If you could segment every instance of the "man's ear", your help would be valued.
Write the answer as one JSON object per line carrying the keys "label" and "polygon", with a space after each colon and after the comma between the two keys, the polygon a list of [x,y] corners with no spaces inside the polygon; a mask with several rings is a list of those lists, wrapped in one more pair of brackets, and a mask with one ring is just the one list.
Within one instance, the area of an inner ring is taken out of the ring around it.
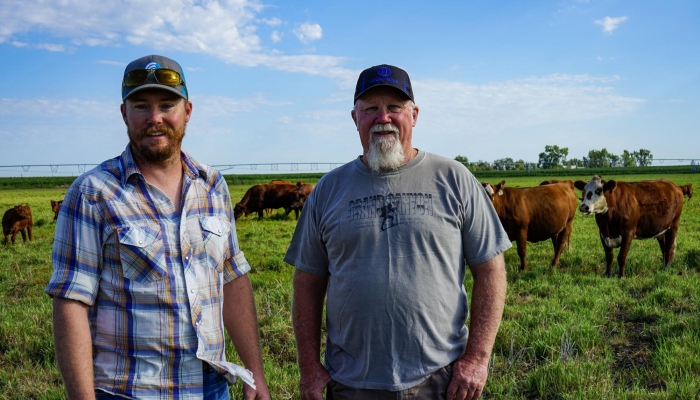
{"label": "man's ear", "polygon": [[413,119],[412,126],[415,127],[417,122],[419,111],[419,107],[415,105],[414,104],[412,115]]}
{"label": "man's ear", "polygon": [[124,123],[128,126],[127,120],[126,117],[126,109],[125,102],[123,102],[120,107],[120,109],[123,119]]}
{"label": "man's ear", "polygon": [[193,105],[191,101],[186,101],[185,107],[186,113],[185,119],[185,123],[188,123],[190,119],[192,113],[193,107]]}
{"label": "man's ear", "polygon": [[354,108],[351,111],[351,116],[355,124],[358,131],[359,131],[359,128],[357,120],[356,112]]}

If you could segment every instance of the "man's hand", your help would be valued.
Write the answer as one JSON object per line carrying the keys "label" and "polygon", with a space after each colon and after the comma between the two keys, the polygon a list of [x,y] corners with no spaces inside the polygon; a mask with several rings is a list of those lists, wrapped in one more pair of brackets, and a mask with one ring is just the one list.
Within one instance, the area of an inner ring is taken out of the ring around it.
{"label": "man's hand", "polygon": [[263,387],[260,386],[260,384],[256,383],[257,389],[258,390],[254,389],[247,384],[243,383],[243,394],[245,400],[270,400],[271,398],[269,394],[267,386],[263,383]]}
{"label": "man's hand", "polygon": [[300,392],[302,400],[324,400],[324,390],[331,379],[327,370],[319,363],[317,367],[307,370],[307,372],[301,376],[300,383]]}
{"label": "man's hand", "polygon": [[447,390],[447,400],[476,400],[481,396],[488,376],[488,363],[485,365],[460,358],[453,365],[453,376]]}

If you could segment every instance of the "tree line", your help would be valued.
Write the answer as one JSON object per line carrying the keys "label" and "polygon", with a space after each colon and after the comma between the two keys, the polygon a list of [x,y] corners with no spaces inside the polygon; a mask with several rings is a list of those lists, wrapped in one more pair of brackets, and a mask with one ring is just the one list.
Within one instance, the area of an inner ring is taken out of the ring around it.
{"label": "tree line", "polygon": [[646,149],[641,149],[634,151],[623,150],[622,155],[617,155],[610,152],[605,148],[598,150],[590,150],[587,157],[567,159],[569,152],[569,148],[555,145],[546,145],[544,151],[540,153],[537,163],[525,161],[521,159],[504,158],[489,162],[481,160],[470,162],[467,157],[460,155],[456,156],[455,160],[463,164],[469,169],[473,171],[506,170],[546,169],[571,168],[614,167],[620,167],[651,166],[653,159],[652,153]]}

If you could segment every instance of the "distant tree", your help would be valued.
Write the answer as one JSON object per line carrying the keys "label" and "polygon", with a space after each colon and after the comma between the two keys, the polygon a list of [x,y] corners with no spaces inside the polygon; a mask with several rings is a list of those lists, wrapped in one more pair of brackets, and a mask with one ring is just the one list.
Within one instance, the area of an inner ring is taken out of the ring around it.
{"label": "distant tree", "polygon": [[475,163],[475,168],[476,170],[485,171],[489,171],[493,170],[493,166],[489,163],[485,161],[481,160],[480,160]]}
{"label": "distant tree", "polygon": [[653,156],[649,150],[643,149],[638,150],[640,151],[636,151],[632,153],[633,156],[636,160],[639,166],[651,166],[653,158]]}
{"label": "distant tree", "polygon": [[518,170],[524,170],[526,162],[524,160],[520,159],[516,161],[515,162],[515,169]]}
{"label": "distant tree", "polygon": [[584,157],[584,161],[586,161],[587,167],[610,167],[611,163],[611,159],[612,153],[608,152],[606,148],[599,150],[590,150],[588,154],[588,158]]}
{"label": "distant tree", "polygon": [[609,156],[609,160],[612,167],[619,167],[621,163],[621,159],[620,156],[614,154],[610,154]]}
{"label": "distant tree", "polygon": [[577,158],[573,158],[569,160],[564,164],[572,168],[584,167],[583,166],[583,160]]}
{"label": "distant tree", "polygon": [[560,167],[562,162],[565,162],[568,155],[568,148],[564,147],[560,148],[556,145],[545,145],[545,151],[539,154],[538,167],[548,169]]}
{"label": "distant tree", "polygon": [[494,169],[499,170],[510,170],[515,169],[515,164],[512,158],[504,158],[493,161],[493,165]]}
{"label": "distant tree", "polygon": [[624,150],[622,156],[622,163],[624,167],[634,167],[637,165],[636,162],[634,155],[627,150]]}
{"label": "distant tree", "polygon": [[467,157],[459,155],[455,157],[455,160],[461,163],[467,167],[469,167],[469,161]]}

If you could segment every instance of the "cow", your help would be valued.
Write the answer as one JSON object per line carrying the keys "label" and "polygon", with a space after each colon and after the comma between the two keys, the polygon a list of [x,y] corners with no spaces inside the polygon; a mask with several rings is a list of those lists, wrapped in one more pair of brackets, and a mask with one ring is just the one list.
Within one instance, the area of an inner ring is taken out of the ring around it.
{"label": "cow", "polygon": [[599,175],[594,175],[588,183],[580,180],[575,181],[575,187],[582,191],[582,199],[579,208],[580,212],[586,215],[594,214],[606,260],[606,275],[612,277],[613,248],[620,248],[617,259],[619,270],[619,278],[624,276],[627,256],[633,239],[656,238],[661,248],[664,268],[672,261],[675,249],[675,242],[683,205],[683,193],[677,185],[667,180],[654,180],[634,182],[627,182],[611,180],[607,181]]}
{"label": "cow", "polygon": [[574,190],[565,184],[551,184],[527,188],[515,188],[505,187],[505,179],[494,187],[485,181],[482,185],[491,199],[494,207],[504,229],[508,235],[509,240],[516,241],[518,254],[520,258],[520,270],[527,270],[526,251],[527,240],[533,243],[551,239],[554,247],[554,256],[551,265],[556,267],[559,263],[562,251],[571,234],[577,205],[577,200]]}
{"label": "cow", "polygon": [[680,186],[679,186],[681,189],[684,196],[688,197],[689,201],[692,197],[692,184],[688,184]]}
{"label": "cow", "polygon": [[305,204],[305,201],[309,196],[314,188],[314,185],[310,184],[307,184],[303,181],[298,181],[297,184],[298,190],[303,194],[304,198],[304,202],[300,208],[294,208],[295,213],[296,213],[300,212],[303,207],[303,204]]}
{"label": "cow", "polygon": [[[269,183],[274,184],[292,184],[292,182],[285,180],[278,179],[274,179],[269,182]],[[273,210],[272,208],[267,208],[265,209],[265,213],[268,217],[269,216],[272,214]]]}
{"label": "cow", "polygon": [[56,200],[51,200],[51,208],[54,213],[54,217],[53,219],[54,221],[57,220],[58,214],[63,200],[55,201]]}
{"label": "cow", "polygon": [[282,208],[286,211],[285,218],[293,209],[298,220],[298,211],[302,208],[306,198],[296,185],[292,184],[284,184],[270,183],[268,184],[257,184],[248,189],[240,202],[235,205],[234,210],[234,219],[238,219],[243,215],[248,215],[251,213],[257,213],[260,221],[263,217],[263,212],[268,208],[273,209]]}
{"label": "cow", "polygon": [[5,212],[2,219],[2,226],[6,247],[9,243],[9,238],[11,234],[11,238],[12,244],[15,244],[15,237],[18,232],[20,233],[24,242],[26,242],[28,236],[30,241],[33,240],[32,230],[33,226],[33,220],[30,206],[16,205]]}
{"label": "cow", "polygon": [[574,190],[574,182],[571,180],[551,179],[552,180],[547,180],[540,183],[539,185],[542,186],[552,184],[564,184],[570,187],[571,190]]}

